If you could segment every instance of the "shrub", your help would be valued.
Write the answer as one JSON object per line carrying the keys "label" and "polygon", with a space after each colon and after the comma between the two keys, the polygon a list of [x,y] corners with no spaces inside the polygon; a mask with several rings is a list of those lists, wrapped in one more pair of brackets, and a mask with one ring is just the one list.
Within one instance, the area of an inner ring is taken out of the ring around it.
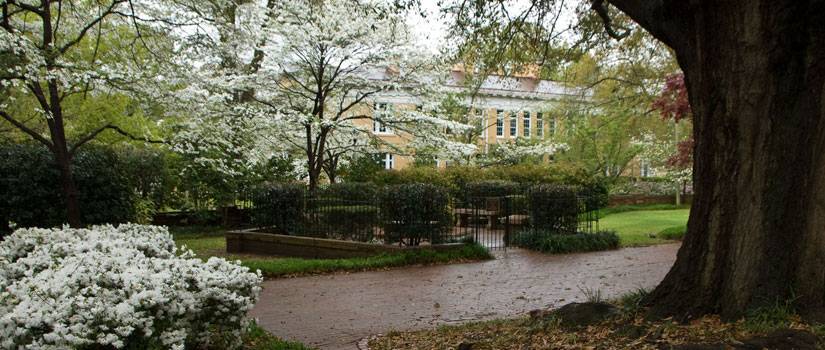
{"label": "shrub", "polygon": [[665,229],[657,233],[657,237],[662,239],[675,240],[682,240],[686,231],[686,225],[682,225],[680,226],[676,226]]}
{"label": "shrub", "polygon": [[301,230],[305,205],[305,190],[303,185],[290,183],[277,183],[273,184],[262,185],[254,192],[253,199],[254,208],[252,214],[252,220],[255,225],[259,227],[271,227],[276,229],[278,233],[285,234],[295,234],[300,232]]}
{"label": "shrub", "polygon": [[577,194],[583,199],[584,205],[584,211],[592,211],[607,207],[609,200],[609,192],[607,187],[602,181],[593,181],[589,182],[586,182],[579,185],[579,190]]}
{"label": "shrub", "polygon": [[510,195],[517,193],[519,190],[519,184],[511,181],[497,180],[486,180],[484,181],[479,181],[471,182],[466,185],[464,193],[469,197],[498,197]]}
{"label": "shrub", "polygon": [[529,191],[527,195],[532,228],[539,230],[546,231],[556,234],[572,234],[576,233],[578,225],[578,215],[582,210],[574,188],[566,186],[547,184],[533,186]]}
{"label": "shrub", "polygon": [[249,311],[257,300],[262,278],[259,273],[250,273],[248,268],[213,257],[204,262],[188,251],[178,255],[171,235],[162,227],[123,224],[119,226],[98,226],[87,229],[19,229],[0,244],[0,291],[0,348],[120,348],[126,346],[133,348],[236,348]]}
{"label": "shrub", "polygon": [[494,166],[485,171],[489,172],[488,178],[505,180],[525,184],[559,183],[564,182],[569,178],[576,178],[568,170],[555,165],[543,164],[533,164],[526,163],[504,166]]}
{"label": "shrub", "polygon": [[414,246],[419,245],[422,240],[428,240],[432,243],[440,243],[444,238],[447,231],[451,224],[451,217],[448,209],[449,199],[447,191],[442,187],[429,184],[405,184],[388,186],[380,193],[379,198],[385,243],[400,243]]}
{"label": "shrub", "polygon": [[618,195],[669,195],[674,194],[681,189],[679,184],[667,179],[659,178],[645,178],[640,180],[630,179],[622,179],[610,189],[611,194]]}
{"label": "shrub", "polygon": [[[37,145],[14,144],[0,146],[0,193],[0,216],[5,216],[4,222],[12,221],[21,227],[44,226],[49,227],[58,226],[66,222],[65,206],[60,183],[60,175],[51,153],[44,147]],[[128,173],[122,163],[121,157],[110,149],[88,145],[81,148],[75,156],[72,166],[74,179],[77,186],[82,221],[86,224],[117,223],[134,220],[135,212],[135,196]]]}
{"label": "shrub", "polygon": [[373,240],[373,226],[378,223],[378,207],[372,205],[360,204],[353,205],[337,205],[318,208],[321,220],[321,228],[329,232],[322,232],[329,238],[352,240],[367,242]]}
{"label": "shrub", "polygon": [[330,184],[321,189],[320,194],[323,197],[327,197],[339,199],[347,201],[353,201],[366,202],[373,201],[377,192],[377,186],[371,183],[359,182],[348,182],[344,183],[338,183]]}
{"label": "shrub", "polygon": [[511,241],[516,246],[553,254],[579,252],[598,251],[619,248],[620,240],[617,234],[612,231],[603,231],[590,234],[581,233],[575,234],[557,234],[551,231],[531,230],[525,230],[514,235]]}
{"label": "shrub", "polygon": [[340,170],[341,178],[350,182],[366,182],[373,181],[376,175],[385,171],[384,165],[382,163],[382,157],[378,153],[373,155],[363,155],[349,160]]}

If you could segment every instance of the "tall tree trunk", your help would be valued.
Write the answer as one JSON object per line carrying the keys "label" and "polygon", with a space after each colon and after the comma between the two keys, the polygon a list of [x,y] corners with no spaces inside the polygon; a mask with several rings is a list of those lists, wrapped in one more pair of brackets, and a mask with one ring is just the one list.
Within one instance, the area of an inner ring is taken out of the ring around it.
{"label": "tall tree trunk", "polygon": [[67,221],[71,227],[78,228],[82,226],[81,214],[78,196],[78,191],[75,183],[71,166],[72,159],[66,147],[65,143],[61,144],[56,143],[54,149],[53,153],[55,161],[60,173],[60,179],[61,187],[65,203]]}
{"label": "tall tree trunk", "polygon": [[692,7],[677,24],[689,26],[687,38],[670,42],[684,71],[694,117],[694,198],[686,235],[675,264],[664,280],[649,297],[653,313],[660,316],[673,315],[684,318],[716,312],[729,319],[751,308],[793,299],[803,311],[821,310],[825,304],[825,103],[825,1],[744,1],[706,1]]}

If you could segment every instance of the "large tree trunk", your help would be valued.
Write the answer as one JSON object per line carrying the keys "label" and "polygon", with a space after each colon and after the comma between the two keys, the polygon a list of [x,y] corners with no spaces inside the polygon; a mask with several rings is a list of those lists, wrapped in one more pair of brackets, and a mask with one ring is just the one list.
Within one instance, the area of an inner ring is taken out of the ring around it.
{"label": "large tree trunk", "polygon": [[684,71],[694,117],[694,175],[695,193],[686,236],[673,268],[649,298],[654,314],[661,316],[672,315],[684,318],[717,312],[729,320],[750,308],[794,299],[802,311],[821,310],[825,304],[825,103],[825,1],[743,1],[705,1],[678,15],[685,16],[674,22],[687,28],[685,37],[670,42]]}

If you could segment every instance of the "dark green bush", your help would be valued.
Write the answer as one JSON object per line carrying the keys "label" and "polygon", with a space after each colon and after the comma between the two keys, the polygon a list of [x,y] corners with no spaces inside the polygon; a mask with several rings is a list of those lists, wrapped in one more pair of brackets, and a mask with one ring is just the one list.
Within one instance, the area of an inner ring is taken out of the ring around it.
{"label": "dark green bush", "polygon": [[302,184],[282,183],[261,185],[255,192],[253,196],[253,207],[252,220],[255,225],[259,227],[267,227],[274,228],[278,234],[297,234],[301,232],[305,205],[305,189]]}
{"label": "dark green bush", "polygon": [[320,193],[321,197],[326,197],[340,199],[345,201],[364,202],[370,202],[374,200],[377,192],[377,186],[371,183],[357,182],[349,182],[345,183],[340,183],[330,184],[321,189]]}
{"label": "dark green bush", "polygon": [[548,184],[544,184],[531,187],[527,195],[532,228],[539,230],[551,232],[555,234],[576,234],[578,225],[578,217],[582,210],[578,197],[574,188],[567,186]]}
{"label": "dark green bush", "polygon": [[[20,227],[46,227],[59,226],[66,222],[65,205],[60,182],[60,175],[50,151],[39,145],[8,144],[0,146],[0,191],[0,217],[4,222],[13,221]],[[72,169],[80,203],[81,219],[84,224],[121,223],[134,220],[135,210],[135,194],[121,157],[109,148],[87,145],[79,149],[73,160]]]}
{"label": "dark green bush", "polygon": [[341,168],[340,173],[343,180],[350,182],[370,182],[374,180],[376,175],[385,171],[381,155],[377,154],[372,155],[362,155],[358,157],[350,159],[348,163]]}
{"label": "dark green bush", "polygon": [[328,238],[362,241],[366,242],[372,240],[373,236],[373,228],[378,222],[378,207],[372,205],[360,204],[354,205],[345,205],[327,206],[319,208],[321,223],[321,228],[329,232],[324,232]]}
{"label": "dark green bush", "polygon": [[511,181],[499,180],[487,180],[483,181],[477,181],[468,183],[465,188],[465,194],[469,197],[496,197],[512,195],[519,192],[519,184]]}
{"label": "dark green bush", "polygon": [[444,238],[451,224],[451,217],[449,211],[449,196],[445,188],[429,184],[404,184],[387,186],[379,195],[379,199],[385,243],[398,243],[414,246],[419,245],[422,240],[428,240],[433,243],[440,243]]}
{"label": "dark green bush", "polygon": [[617,234],[612,231],[603,231],[590,234],[581,233],[573,234],[556,234],[552,231],[530,230],[525,230],[514,235],[511,240],[512,245],[552,254],[597,251],[615,249],[619,248],[620,240]]}
{"label": "dark green bush", "polygon": [[609,200],[609,193],[608,188],[602,181],[591,181],[580,184],[578,194],[583,199],[585,208],[584,211],[592,211],[607,207]]}

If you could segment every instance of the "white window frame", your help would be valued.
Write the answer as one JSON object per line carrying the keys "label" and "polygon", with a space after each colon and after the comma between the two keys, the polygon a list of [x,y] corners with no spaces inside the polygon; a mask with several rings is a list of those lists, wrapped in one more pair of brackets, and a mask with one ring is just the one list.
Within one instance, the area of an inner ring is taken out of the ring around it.
{"label": "white window frame", "polygon": [[380,115],[389,109],[388,104],[386,103],[375,103],[374,106],[373,129],[373,134],[387,135],[394,134],[390,127],[386,125],[380,121]]}
{"label": "white window frame", "polygon": [[536,136],[542,138],[544,137],[544,129],[543,131],[544,126],[543,113],[541,112],[537,112],[536,119]]}
{"label": "white window frame", "polygon": [[497,110],[496,121],[496,137],[504,137],[504,111],[502,110]]}
{"label": "white window frame", "polygon": [[509,125],[510,137],[513,138],[518,137],[518,116],[516,112],[511,112],[509,119]]}
{"label": "white window frame", "polygon": [[394,169],[394,155],[390,153],[385,153],[383,163],[384,161],[384,166],[386,170],[389,170]]}
{"label": "white window frame", "polygon": [[523,111],[522,114],[523,125],[522,126],[522,133],[524,137],[530,137],[531,135],[531,113],[528,111]]}
{"label": "white window frame", "polygon": [[654,171],[649,161],[645,159],[641,159],[643,160],[640,160],[640,177],[651,177],[655,175]]}

